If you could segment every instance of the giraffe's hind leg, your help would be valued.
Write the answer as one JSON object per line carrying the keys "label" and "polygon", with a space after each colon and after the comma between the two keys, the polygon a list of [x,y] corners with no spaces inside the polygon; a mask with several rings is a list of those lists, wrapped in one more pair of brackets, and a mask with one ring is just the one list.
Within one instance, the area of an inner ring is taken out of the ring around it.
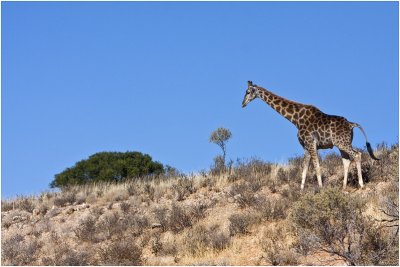
{"label": "giraffe's hind leg", "polygon": [[348,171],[351,159],[352,161],[353,159],[356,163],[358,177],[360,189],[364,187],[362,175],[361,164],[361,157],[362,153],[353,149],[350,145],[345,147],[339,147],[339,149],[341,153],[344,167],[344,175],[343,188],[344,190],[347,184]]}
{"label": "giraffe's hind leg", "polygon": [[306,177],[308,170],[310,162],[311,157],[310,153],[306,150],[304,150],[303,170],[302,173],[301,190],[305,189],[304,188]]}
{"label": "giraffe's hind leg", "polygon": [[349,168],[351,161],[348,154],[345,152],[341,150],[340,151],[341,155],[344,169],[344,176],[343,185],[343,189],[345,189],[347,185],[347,181]]}

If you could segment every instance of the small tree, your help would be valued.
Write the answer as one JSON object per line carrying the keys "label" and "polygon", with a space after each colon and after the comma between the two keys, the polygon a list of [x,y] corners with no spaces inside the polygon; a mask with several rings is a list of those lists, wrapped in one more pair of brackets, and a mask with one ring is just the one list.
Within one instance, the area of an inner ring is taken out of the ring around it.
{"label": "small tree", "polygon": [[230,139],[232,135],[229,129],[223,128],[224,127],[219,127],[218,129],[212,132],[208,141],[217,144],[222,150],[223,154],[222,155],[222,161],[224,166],[225,166],[226,154],[226,142]]}

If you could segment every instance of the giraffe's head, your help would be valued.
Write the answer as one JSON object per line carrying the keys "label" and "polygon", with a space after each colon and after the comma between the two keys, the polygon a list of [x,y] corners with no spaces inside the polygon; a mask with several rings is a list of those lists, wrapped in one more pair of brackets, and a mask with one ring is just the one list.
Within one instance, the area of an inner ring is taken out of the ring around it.
{"label": "giraffe's head", "polygon": [[244,98],[242,102],[242,106],[243,108],[250,102],[258,96],[257,91],[256,85],[253,85],[252,81],[248,81],[248,87],[245,94]]}

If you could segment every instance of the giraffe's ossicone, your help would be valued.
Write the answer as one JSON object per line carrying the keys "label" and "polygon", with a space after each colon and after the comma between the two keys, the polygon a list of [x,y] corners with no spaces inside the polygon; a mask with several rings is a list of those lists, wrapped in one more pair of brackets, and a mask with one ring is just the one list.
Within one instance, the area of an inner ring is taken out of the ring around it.
{"label": "giraffe's ossicone", "polygon": [[362,189],[363,183],[361,168],[361,153],[352,147],[353,132],[353,128],[358,127],[362,132],[366,140],[366,144],[369,155],[375,160],[379,160],[374,155],[370,144],[367,139],[366,133],[360,125],[349,121],[343,117],[339,116],[325,114],[314,106],[303,104],[286,99],[248,81],[248,86],[242,104],[243,107],[256,98],[260,98],[280,114],[290,121],[297,127],[298,131],[297,137],[305,153],[302,176],[301,190],[303,190],[308,169],[311,160],[315,168],[319,186],[322,187],[322,180],[317,150],[337,147],[341,153],[344,169],[344,175],[343,188],[346,188],[347,182],[348,172],[351,161],[356,161],[359,184]]}

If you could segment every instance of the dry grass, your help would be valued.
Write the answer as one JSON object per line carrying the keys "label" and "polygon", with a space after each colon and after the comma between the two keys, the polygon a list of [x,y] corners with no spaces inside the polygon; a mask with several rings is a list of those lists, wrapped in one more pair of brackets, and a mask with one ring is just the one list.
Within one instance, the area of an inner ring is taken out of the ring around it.
{"label": "dry grass", "polygon": [[[11,200],[2,200],[2,264],[11,265],[309,265],[345,264],[333,253],[318,250],[322,241],[315,229],[294,224],[295,207],[304,206],[308,195],[312,205],[317,205],[316,200],[324,191],[316,190],[315,173],[311,167],[304,194],[300,194],[300,178],[302,166],[302,158],[296,156],[283,165],[267,163],[257,159],[237,161],[229,172],[202,171],[198,174],[145,178],[118,184],[108,183],[87,185],[70,188],[59,192],[46,192],[38,196],[21,197]],[[378,162],[371,160],[364,152],[363,157],[363,171],[367,189],[358,190],[354,165],[349,178],[349,190],[342,198],[359,198],[366,208],[361,211],[361,220],[352,224],[364,238],[352,237],[354,250],[351,251],[360,264],[398,265],[398,145],[388,146],[382,143],[376,153],[382,160]],[[325,187],[340,188],[342,181],[342,169],[340,157],[336,154],[327,154],[321,162]],[[343,229],[335,224],[328,229]],[[310,210],[317,217],[322,212]],[[309,218],[303,219],[309,222],[318,222]]]}

